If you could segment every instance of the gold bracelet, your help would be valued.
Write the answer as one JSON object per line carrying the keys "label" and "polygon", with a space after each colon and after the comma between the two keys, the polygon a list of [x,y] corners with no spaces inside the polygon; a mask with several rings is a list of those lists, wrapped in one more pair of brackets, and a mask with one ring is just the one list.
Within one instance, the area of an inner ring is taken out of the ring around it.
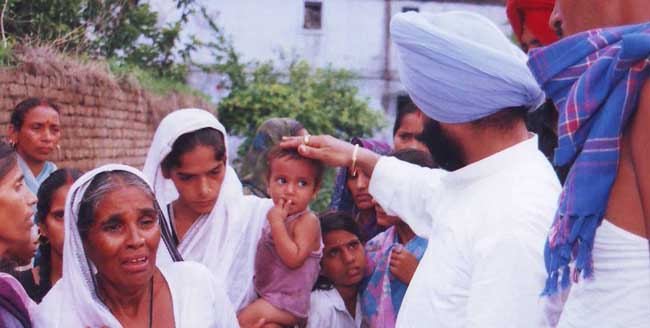
{"label": "gold bracelet", "polygon": [[355,177],[356,177],[357,173],[357,166],[356,168],[357,160],[357,156],[359,148],[359,144],[355,144],[355,146],[352,155],[352,176]]}

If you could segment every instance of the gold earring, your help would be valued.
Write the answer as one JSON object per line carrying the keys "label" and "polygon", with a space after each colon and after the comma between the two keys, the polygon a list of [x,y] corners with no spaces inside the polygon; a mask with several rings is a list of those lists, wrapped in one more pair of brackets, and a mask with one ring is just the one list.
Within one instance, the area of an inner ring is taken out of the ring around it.
{"label": "gold earring", "polygon": [[58,152],[61,152],[61,148],[60,144],[57,144],[56,147]]}

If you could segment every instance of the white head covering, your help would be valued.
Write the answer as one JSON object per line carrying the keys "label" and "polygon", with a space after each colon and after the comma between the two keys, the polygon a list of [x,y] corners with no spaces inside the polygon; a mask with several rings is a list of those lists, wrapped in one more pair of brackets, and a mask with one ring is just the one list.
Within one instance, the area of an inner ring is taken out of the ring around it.
{"label": "white head covering", "polygon": [[[36,312],[34,320],[35,326],[54,327],[123,327],[98,296],[94,276],[96,269],[86,256],[81,237],[77,226],[80,203],[91,181],[100,173],[114,171],[124,171],[132,173],[146,182],[145,178],[140,171],[129,166],[116,164],[110,164],[98,168],[86,173],[73,183],[66,198],[64,217],[64,241],[62,278],[48,293]],[[167,259],[172,259],[164,244],[170,242],[164,240],[159,246],[158,257],[162,252],[166,254]]]}
{"label": "white head covering", "polygon": [[410,12],[394,15],[390,27],[392,39],[397,48],[399,56],[398,66],[401,80],[413,101],[426,115],[437,121],[445,123],[463,123],[477,120],[506,108],[524,106],[533,110],[544,101],[544,95],[526,65],[526,55],[507,38],[494,23],[482,16],[474,13],[456,11],[435,14]]}
{"label": "white head covering", "polygon": [[[248,303],[255,294],[253,289],[254,261],[256,247],[268,211],[273,204],[270,200],[249,196],[244,196],[241,183],[232,167],[228,164],[216,204],[210,213],[201,217],[194,223],[178,246],[179,251],[185,260],[191,260],[204,264],[226,287],[230,300],[235,308],[240,308]],[[223,134],[225,146],[228,144],[226,130],[213,114],[201,109],[180,109],[169,114],[162,120],[157,129],[144,166],[143,172],[152,184],[159,203],[165,206],[178,198],[178,192],[172,180],[164,178],[160,164],[171,151],[173,144],[181,135],[205,128],[214,128]],[[170,220],[165,210],[166,220]]]}

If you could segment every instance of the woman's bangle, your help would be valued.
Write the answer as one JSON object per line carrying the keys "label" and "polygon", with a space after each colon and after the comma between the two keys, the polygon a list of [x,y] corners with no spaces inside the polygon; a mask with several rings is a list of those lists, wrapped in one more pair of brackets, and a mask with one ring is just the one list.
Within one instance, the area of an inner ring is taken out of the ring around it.
{"label": "woman's bangle", "polygon": [[356,177],[357,173],[357,157],[359,148],[359,144],[355,144],[355,146],[352,155],[352,168],[351,166],[352,176],[355,177]]}

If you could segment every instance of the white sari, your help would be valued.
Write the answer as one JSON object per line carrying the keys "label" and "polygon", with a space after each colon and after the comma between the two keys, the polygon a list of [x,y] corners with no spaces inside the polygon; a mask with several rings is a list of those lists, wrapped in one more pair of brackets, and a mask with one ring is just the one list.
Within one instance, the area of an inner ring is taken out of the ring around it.
{"label": "white sari", "polygon": [[[65,234],[63,256],[63,278],[50,290],[36,310],[33,320],[35,327],[101,327],[118,328],[122,326],[98,295],[94,275],[96,268],[86,255],[77,225],[80,202],[94,177],[103,172],[112,171],[126,171],[134,174],[146,181],[142,173],[132,167],[114,164],[100,167],[85,174],[73,184],[66,199],[64,220]],[[170,245],[170,241],[163,237],[158,250],[158,256],[166,252],[158,262],[168,262],[159,268],[170,289],[173,304],[175,327],[238,327],[234,310],[226,297],[225,290],[206,268],[197,263],[171,262],[172,255],[166,245]]]}
{"label": "white sari", "polygon": [[[252,302],[256,297],[253,284],[254,264],[257,243],[266,219],[266,214],[272,205],[271,200],[244,195],[240,181],[232,167],[228,164],[217,202],[211,212],[198,218],[190,228],[178,246],[179,251],[185,260],[197,261],[205,265],[226,286],[230,300],[236,309],[240,309]],[[226,146],[228,137],[224,126],[209,112],[199,109],[182,109],[171,113],[163,119],[157,129],[143,169],[145,175],[153,186],[159,203],[166,206],[178,198],[178,193],[173,182],[163,176],[160,164],[170,152],[174,143],[181,135],[205,128],[212,128],[217,130],[223,135]],[[170,227],[172,226],[168,211],[164,211]]]}

